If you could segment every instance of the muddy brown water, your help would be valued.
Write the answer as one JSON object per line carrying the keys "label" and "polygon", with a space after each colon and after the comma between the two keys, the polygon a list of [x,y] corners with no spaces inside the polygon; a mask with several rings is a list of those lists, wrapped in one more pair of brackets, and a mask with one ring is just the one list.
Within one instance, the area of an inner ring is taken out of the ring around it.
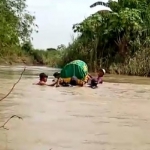
{"label": "muddy brown water", "polygon": [[[71,87],[73,88],[63,87],[58,88],[52,87],[44,87],[32,85],[32,84],[38,81],[38,73],[45,72],[51,76],[56,69],[41,67],[28,67],[22,79],[11,94],[4,101],[0,102],[0,126],[11,116],[14,115],[22,116],[23,120],[15,118],[9,121],[6,125],[9,130],[0,129],[0,150],[80,150],[150,150],[150,78],[133,77],[123,76],[106,75],[104,79],[104,84],[99,86],[99,88],[94,90],[87,87]],[[23,68],[23,66],[13,67],[0,66],[0,97],[3,97],[11,88],[14,82],[18,79],[19,75]],[[50,78],[48,82],[52,82]]]}

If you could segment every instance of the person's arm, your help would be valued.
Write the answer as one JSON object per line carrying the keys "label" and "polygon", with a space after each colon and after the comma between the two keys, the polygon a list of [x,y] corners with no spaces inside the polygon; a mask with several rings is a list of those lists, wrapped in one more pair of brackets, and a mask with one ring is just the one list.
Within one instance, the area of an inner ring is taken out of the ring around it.
{"label": "person's arm", "polygon": [[57,88],[59,85],[60,78],[58,78],[54,83],[47,85],[50,86],[55,86],[55,84]]}
{"label": "person's arm", "polygon": [[33,83],[33,85],[48,85],[44,82],[39,82],[37,83]]}
{"label": "person's arm", "polygon": [[93,77],[89,74],[85,77],[85,79],[83,85],[84,85],[90,81]]}
{"label": "person's arm", "polygon": [[88,76],[89,78],[93,78],[92,77],[89,73]]}
{"label": "person's arm", "polygon": [[88,73],[87,79],[88,77],[87,82],[88,84],[89,80],[92,80],[93,77],[89,74]]}
{"label": "person's arm", "polygon": [[56,87],[59,87],[60,85],[61,78],[58,78],[57,82],[56,80]]}
{"label": "person's arm", "polygon": [[48,86],[52,86],[56,85],[56,83],[57,81],[53,83],[48,85]]}

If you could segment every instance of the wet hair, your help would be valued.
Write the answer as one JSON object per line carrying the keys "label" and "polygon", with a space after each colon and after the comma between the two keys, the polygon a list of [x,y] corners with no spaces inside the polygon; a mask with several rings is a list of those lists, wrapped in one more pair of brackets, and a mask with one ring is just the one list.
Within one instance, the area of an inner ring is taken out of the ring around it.
{"label": "wet hair", "polygon": [[98,84],[97,80],[93,78],[92,80],[91,78],[91,88],[97,88],[97,84]]}
{"label": "wet hair", "polygon": [[44,73],[40,73],[39,76],[40,80],[42,80],[44,78],[49,78],[47,77],[49,76]]}
{"label": "wet hair", "polygon": [[58,78],[60,76],[60,72],[56,72],[52,75],[56,78]]}

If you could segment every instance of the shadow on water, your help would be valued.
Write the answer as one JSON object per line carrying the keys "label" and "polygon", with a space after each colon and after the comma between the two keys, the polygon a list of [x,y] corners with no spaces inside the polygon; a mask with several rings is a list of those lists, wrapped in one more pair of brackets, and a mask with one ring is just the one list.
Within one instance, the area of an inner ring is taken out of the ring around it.
{"label": "shadow on water", "polygon": [[[25,150],[29,149],[36,150],[47,150],[51,149],[61,150],[65,149],[76,150],[92,150],[90,149],[99,150],[114,150],[148,150],[150,145],[150,115],[150,104],[149,97],[150,93],[149,78],[121,76],[111,75],[106,75],[104,79],[106,82],[98,88],[94,90],[86,87],[82,88],[78,87],[69,88],[69,87],[62,88],[36,86],[31,84],[38,81],[38,74],[45,71],[50,77],[48,82],[51,82],[52,74],[59,69],[56,69],[44,67],[35,67],[28,67],[22,79],[8,98],[0,103],[0,125],[13,114],[23,117],[23,121],[14,118],[6,125],[9,129],[8,131],[0,129],[0,149],[5,150],[7,145],[7,150]],[[3,97],[11,88],[18,78],[23,69],[23,66],[11,67],[2,66],[0,69],[0,97]],[[7,137],[7,143],[6,140],[6,135]]]}

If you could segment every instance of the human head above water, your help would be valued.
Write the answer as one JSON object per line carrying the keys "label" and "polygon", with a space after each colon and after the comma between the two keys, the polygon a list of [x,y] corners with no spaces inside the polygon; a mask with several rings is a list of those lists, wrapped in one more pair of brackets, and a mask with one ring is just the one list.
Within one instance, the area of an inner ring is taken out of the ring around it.
{"label": "human head above water", "polygon": [[56,78],[59,78],[60,76],[60,72],[56,72],[52,75]]}
{"label": "human head above water", "polygon": [[39,75],[40,81],[48,82],[47,81],[48,75],[47,75],[44,73],[40,73]]}
{"label": "human head above water", "polygon": [[98,72],[98,76],[101,77],[103,77],[106,72],[105,69],[100,69]]}

